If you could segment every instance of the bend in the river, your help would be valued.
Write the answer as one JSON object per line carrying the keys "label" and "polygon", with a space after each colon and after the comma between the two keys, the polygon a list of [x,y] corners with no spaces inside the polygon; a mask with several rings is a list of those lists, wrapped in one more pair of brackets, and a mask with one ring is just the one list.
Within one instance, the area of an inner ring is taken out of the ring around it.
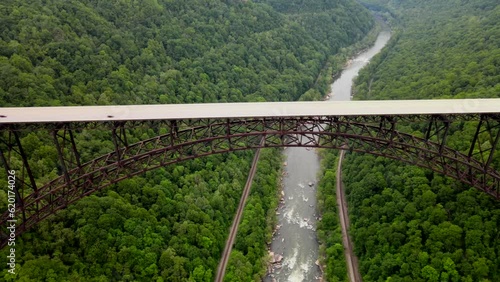
{"label": "bend in the river", "polygon": [[[318,257],[318,243],[316,235],[316,224],[318,216],[316,209],[316,179],[320,166],[319,158],[315,151],[307,148],[289,148],[284,151],[286,161],[284,169],[282,200],[277,211],[278,223],[271,245],[271,250],[274,255],[276,262],[271,265],[268,274],[264,280],[280,282],[291,281],[322,281],[322,272],[317,263]],[[351,96],[352,80],[366,63],[384,47],[390,38],[390,30],[386,28],[379,34],[373,47],[355,57],[343,71],[339,78],[331,85],[331,96],[329,101],[350,100]]]}

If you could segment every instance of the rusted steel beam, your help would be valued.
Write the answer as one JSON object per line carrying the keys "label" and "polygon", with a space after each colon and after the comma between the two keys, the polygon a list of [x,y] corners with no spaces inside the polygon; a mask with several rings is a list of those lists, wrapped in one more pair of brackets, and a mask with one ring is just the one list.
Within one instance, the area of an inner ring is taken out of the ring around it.
{"label": "rusted steel beam", "polygon": [[[16,209],[17,211],[21,211],[22,221],[25,222],[26,220],[26,216],[25,212],[24,203],[21,193],[19,192],[19,188],[22,185],[20,180],[17,176],[15,179],[16,186],[15,184],[13,188],[15,194],[16,202]],[[6,173],[6,175],[9,175],[11,170],[8,161],[5,156],[2,150],[0,148],[0,159],[1,159],[5,169]],[[7,211],[2,215],[1,222],[2,222],[1,226],[3,227],[4,221],[6,221],[12,218],[9,218],[9,212]],[[2,247],[2,243],[0,243],[0,248]]]}
{"label": "rusted steel beam", "polygon": [[441,135],[441,140],[439,140],[440,144],[440,148],[439,149],[440,154],[441,154],[446,144],[446,141],[448,134],[450,126],[450,122],[446,120],[442,123],[444,123],[444,132],[442,136]]}
{"label": "rusted steel beam", "polygon": [[[16,170],[18,169],[22,171],[21,175],[17,174],[15,180],[15,184],[13,188],[15,194],[16,202],[16,206],[20,207],[20,209],[23,220],[26,218],[24,208],[24,196],[25,186],[30,187],[33,192],[37,193],[37,187],[33,176],[32,171],[27,160],[26,155],[17,132],[11,127],[5,127],[4,129],[8,132],[8,136],[5,141],[4,138],[0,139],[3,144],[7,147],[8,154],[6,157],[1,147],[0,150],[0,160],[2,161],[6,174],[6,175],[10,175],[9,171]],[[11,166],[11,159],[14,157],[12,153],[14,153],[21,158],[23,166],[21,167],[15,167]],[[31,183],[26,183],[24,176],[24,172],[26,170]]]}
{"label": "rusted steel beam", "polygon": [[69,130],[69,135],[71,146],[72,152],[75,158],[75,160],[77,167],[81,167],[81,162],[80,155],[77,149],[76,143],[74,139],[73,131],[71,130]]}
{"label": "rusted steel beam", "polygon": [[[429,123],[434,118],[428,114],[421,117],[373,116],[350,118],[339,116],[317,117],[296,117],[183,120],[176,120],[163,123],[168,129],[168,133],[132,144],[127,144],[124,124],[115,124],[113,135],[115,148],[112,152],[84,163],[80,162],[74,134],[79,133],[72,130],[72,124],[59,124],[55,127],[47,128],[52,133],[62,172],[61,176],[37,188],[38,194],[33,193],[24,198],[25,226],[20,232],[28,229],[50,215],[83,197],[120,181],[159,167],[187,160],[219,153],[265,147],[286,147],[347,148],[352,151],[369,153],[402,161],[433,170],[473,186],[499,200],[500,173],[490,167],[500,136],[498,125],[491,127],[489,132],[497,132],[493,137],[490,133],[491,146],[487,160],[473,158],[474,144],[469,148],[469,154],[464,154],[448,147],[446,143],[452,121],[464,119],[451,116],[435,118],[430,133],[423,138],[397,131],[397,123],[411,120],[424,121],[424,116]],[[484,124],[481,119],[472,142],[479,145]],[[145,125],[135,121],[127,124],[127,128]],[[65,156],[72,153],[76,161],[71,163]],[[14,151],[18,146],[11,141],[10,150]],[[437,141],[428,140],[437,134]],[[265,140],[263,144],[259,146],[259,140]],[[160,126],[161,122],[153,125]]]}
{"label": "rusted steel beam", "polygon": [[14,137],[19,151],[18,151],[23,163],[24,169],[28,175],[28,177],[30,181],[31,187],[36,194],[37,190],[37,186],[33,175],[32,170],[29,164],[28,159],[26,155],[20,140],[18,133],[14,131],[13,134]]}
{"label": "rusted steel beam", "polygon": [[55,146],[58,154],[59,162],[61,169],[62,177],[63,175],[67,188],[67,189],[71,189],[72,183],[72,178],[71,178],[67,168],[63,150],[58,139],[59,139],[58,135],[58,131],[57,129],[52,131],[52,133]]}
{"label": "rusted steel beam", "polygon": [[468,156],[470,159],[473,155],[476,144],[478,140],[482,125],[484,118],[484,117],[482,114],[481,116],[474,135],[471,144],[468,154]]}
{"label": "rusted steel beam", "polygon": [[426,131],[425,139],[428,140],[432,137],[431,132],[432,134],[432,129],[435,125],[436,121],[436,117],[434,116],[433,115],[429,121],[428,126],[428,127]]}

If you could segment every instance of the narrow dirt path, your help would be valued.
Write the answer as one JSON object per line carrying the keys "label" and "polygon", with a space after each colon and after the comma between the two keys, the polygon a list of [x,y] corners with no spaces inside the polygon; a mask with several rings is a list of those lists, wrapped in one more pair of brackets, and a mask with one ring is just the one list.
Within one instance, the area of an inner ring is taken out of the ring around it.
{"label": "narrow dirt path", "polygon": [[[226,243],[217,271],[215,282],[221,282],[223,281],[227,265],[237,232],[238,227],[241,220],[242,215],[244,207],[250,191],[257,168],[258,161],[260,156],[260,148],[256,150],[249,174],[239,204],[237,211],[230,230],[229,236]],[[263,145],[264,137],[261,142],[261,146]]]}
{"label": "narrow dirt path", "polygon": [[341,175],[342,177],[342,162],[344,157],[345,151],[341,150],[337,169],[336,182],[336,193],[337,201],[339,212],[339,217],[341,225],[344,249],[349,279],[352,282],[361,282],[362,280],[361,276],[359,272],[358,261],[357,257],[354,255],[353,250],[352,243],[349,234],[349,219],[348,214],[347,203],[345,197],[345,193],[343,189],[342,180]]}

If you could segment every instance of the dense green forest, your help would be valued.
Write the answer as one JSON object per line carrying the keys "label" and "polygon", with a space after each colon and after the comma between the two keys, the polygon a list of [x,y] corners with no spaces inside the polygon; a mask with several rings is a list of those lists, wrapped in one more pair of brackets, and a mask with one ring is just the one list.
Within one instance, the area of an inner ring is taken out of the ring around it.
{"label": "dense green forest", "polygon": [[[349,153],[344,161],[343,176],[348,199],[351,222],[351,234],[360,263],[360,270],[364,281],[500,281],[500,204],[485,194],[433,172],[379,157],[368,155]],[[397,18],[393,20],[395,33],[388,45],[359,75],[355,83],[355,99],[429,99],[452,98],[500,98],[500,4],[494,0],[461,1],[415,0],[366,0],[371,7],[376,7],[383,13]],[[336,154],[324,151],[323,164],[325,168],[319,194],[319,202],[323,212],[323,219],[318,228],[319,236],[326,238],[322,247],[325,251],[328,281],[346,281],[344,260],[335,205],[335,182]],[[463,140],[470,140],[464,135],[473,134],[474,125],[465,125],[462,130],[451,133],[448,143],[457,145],[457,150],[463,150]],[[494,155],[495,168],[500,169],[500,151]]]}
{"label": "dense green forest", "polygon": [[[317,98],[326,80],[317,80],[329,57],[362,38],[373,27],[373,19],[365,8],[351,0],[308,1],[308,9],[303,11],[288,7],[290,1],[186,0],[147,0],[143,1],[117,0],[9,0],[0,2],[0,106],[41,106],[265,101],[296,100],[302,97]],[[40,224],[17,240],[17,273],[14,277],[5,270],[0,275],[2,281],[212,281],[251,162],[252,152],[239,152],[208,157],[163,168],[121,182],[115,186],[83,199]],[[262,153],[253,189],[245,210],[226,275],[226,281],[257,281],[265,270],[266,244],[270,237],[277,199],[277,183],[281,156],[279,150],[267,150]],[[52,139],[41,132],[22,132],[21,141],[40,185],[57,176],[57,155],[53,148],[44,144]],[[76,142],[82,150],[82,158],[88,160],[113,149],[107,133],[88,130]],[[139,140],[154,136],[157,127],[129,131],[132,140]],[[6,190],[0,190],[0,210],[6,210]],[[0,263],[6,264],[6,249],[0,251]],[[0,183],[4,187],[6,177],[2,173]]]}

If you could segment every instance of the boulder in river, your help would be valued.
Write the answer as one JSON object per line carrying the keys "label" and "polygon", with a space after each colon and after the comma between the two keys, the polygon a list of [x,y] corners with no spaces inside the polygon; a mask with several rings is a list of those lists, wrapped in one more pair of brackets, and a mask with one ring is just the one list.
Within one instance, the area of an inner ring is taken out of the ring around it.
{"label": "boulder in river", "polygon": [[275,254],[274,257],[276,263],[281,263],[282,259],[283,261],[283,256],[278,254]]}
{"label": "boulder in river", "polygon": [[274,252],[270,251],[269,250],[270,262],[273,263],[274,263]]}
{"label": "boulder in river", "polygon": [[270,263],[273,264],[279,263],[283,260],[283,256],[278,254],[275,254],[275,253],[271,251],[270,253],[269,251],[269,254],[271,258]]}

